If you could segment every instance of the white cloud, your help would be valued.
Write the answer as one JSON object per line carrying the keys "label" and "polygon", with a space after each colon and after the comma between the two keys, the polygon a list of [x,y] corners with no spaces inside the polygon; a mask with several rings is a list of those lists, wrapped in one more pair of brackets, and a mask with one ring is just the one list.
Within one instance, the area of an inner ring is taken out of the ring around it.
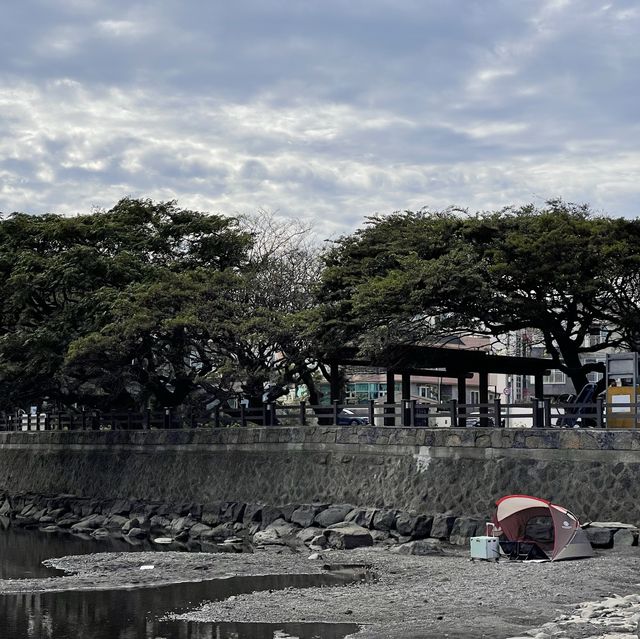
{"label": "white cloud", "polygon": [[239,0],[232,4],[167,0],[163,2],[24,2],[0,29],[0,150],[0,210],[77,212],[110,205],[125,195],[179,200],[182,205],[231,214],[266,208],[291,216],[316,217],[328,235],[351,229],[368,214],[406,208],[457,205],[483,209],[561,196],[618,214],[632,214],[638,203],[639,129],[637,117],[639,54],[636,39],[639,18],[633,3],[621,0],[608,7],[591,0],[584,3],[493,0],[469,4],[466,13],[441,0],[426,2],[287,3],[277,0]]}

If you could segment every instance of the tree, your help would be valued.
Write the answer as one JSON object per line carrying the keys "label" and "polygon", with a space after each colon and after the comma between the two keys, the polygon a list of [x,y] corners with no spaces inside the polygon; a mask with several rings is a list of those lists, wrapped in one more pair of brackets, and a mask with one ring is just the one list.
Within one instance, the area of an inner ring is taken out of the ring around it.
{"label": "tree", "polygon": [[[108,326],[114,326],[125,315],[124,306],[150,303],[144,310],[152,317],[154,308],[149,299],[156,291],[160,305],[167,303],[167,295],[160,301],[161,283],[176,285],[178,278],[189,279],[188,273],[201,270],[213,273],[237,270],[245,264],[252,239],[250,234],[240,229],[235,219],[181,209],[173,202],[158,203],[125,198],[110,210],[72,217],[13,214],[0,222],[0,293],[4,302],[0,311],[0,393],[4,409],[39,402],[44,398],[64,406],[80,402],[91,403],[110,402],[113,408],[131,401],[126,386],[134,380],[112,361],[108,367],[104,350],[102,367],[96,367],[97,349],[83,362],[77,340],[86,339],[97,344],[108,338]],[[150,317],[140,317],[138,328],[146,321],[149,328],[153,323]],[[124,348],[112,351],[122,358],[129,355]]]}
{"label": "tree", "polygon": [[[638,325],[638,273],[640,220],[613,219],[593,214],[589,208],[554,200],[541,209],[530,206],[470,216],[456,210],[408,212],[370,218],[368,225],[351,236],[341,238],[327,256],[321,291],[323,338],[328,344],[353,342],[370,349],[392,341],[424,341],[460,330],[498,336],[514,330],[531,329],[538,331],[549,354],[559,368],[567,372],[577,390],[584,385],[589,367],[582,366],[579,355],[629,343]],[[611,328],[602,343],[590,345],[586,339],[595,325]]]}

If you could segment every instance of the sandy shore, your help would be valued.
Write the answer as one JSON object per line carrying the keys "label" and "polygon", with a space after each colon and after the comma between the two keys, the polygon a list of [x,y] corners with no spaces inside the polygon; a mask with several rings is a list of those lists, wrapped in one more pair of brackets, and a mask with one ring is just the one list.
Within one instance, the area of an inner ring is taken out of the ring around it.
{"label": "sandy shore", "polygon": [[549,637],[633,639],[640,614],[640,548],[632,547],[601,552],[593,559],[554,563],[470,562],[467,550],[447,546],[444,554],[433,556],[401,556],[381,547],[324,553],[320,559],[308,559],[309,552],[293,552],[286,548],[259,551],[254,554],[126,553],[109,553],[53,559],[49,564],[75,574],[48,578],[0,581],[0,593],[148,587],[162,584],[239,576],[322,572],[324,564],[355,563],[370,565],[378,579],[346,586],[256,592],[206,604],[183,617],[194,621],[297,622],[351,622],[361,624],[359,639],[383,638],[468,637],[503,639],[510,637]]}

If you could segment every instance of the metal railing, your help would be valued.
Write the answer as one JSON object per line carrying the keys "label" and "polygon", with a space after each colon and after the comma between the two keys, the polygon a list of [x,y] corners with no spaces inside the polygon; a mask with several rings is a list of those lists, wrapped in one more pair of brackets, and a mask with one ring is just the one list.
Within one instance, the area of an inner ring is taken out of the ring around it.
{"label": "metal railing", "polygon": [[373,401],[357,405],[334,402],[330,405],[310,405],[303,401],[294,405],[268,404],[255,408],[241,407],[236,409],[226,408],[207,413],[199,413],[190,409],[172,409],[136,411],[94,411],[58,412],[35,415],[0,415],[0,431],[99,431],[237,427],[258,426],[304,426],[308,425],[345,426],[419,427],[432,428],[444,427],[566,428],[638,428],[640,424],[640,402],[607,404],[603,399],[587,404],[555,403],[548,399],[533,399],[528,402],[505,404],[498,399],[489,403],[473,403],[461,404],[454,400],[439,404],[424,403],[412,399],[390,404],[380,404]]}

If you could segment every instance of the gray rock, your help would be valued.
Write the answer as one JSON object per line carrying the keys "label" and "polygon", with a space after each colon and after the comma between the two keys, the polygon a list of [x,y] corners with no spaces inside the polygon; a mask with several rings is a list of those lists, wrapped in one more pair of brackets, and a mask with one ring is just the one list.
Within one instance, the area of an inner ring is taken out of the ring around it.
{"label": "gray rock", "polygon": [[67,514],[57,521],[57,525],[59,528],[66,529],[70,528],[73,525],[79,522],[79,517],[73,514]]}
{"label": "gray rock", "polygon": [[223,541],[234,536],[238,535],[233,523],[227,522],[205,531],[201,531],[199,537],[201,540],[212,541],[210,540],[219,541]]}
{"label": "gray rock", "polygon": [[416,540],[393,547],[390,551],[398,554],[409,555],[419,555],[423,556],[430,555],[439,555],[443,554],[443,550],[439,541],[431,539],[424,539],[420,540]]}
{"label": "gray rock", "polygon": [[375,513],[373,520],[373,528],[379,530],[388,531],[394,528],[395,523],[396,519],[397,511],[393,510],[380,510]]}
{"label": "gray rock", "polygon": [[430,536],[432,530],[433,522],[433,517],[425,515],[419,515],[416,520],[415,525],[414,531],[411,535],[413,539],[422,539]]}
{"label": "gray rock", "polygon": [[365,509],[355,508],[345,517],[345,521],[354,523],[365,528],[373,528],[373,520],[376,513],[376,509]]}
{"label": "gray rock", "polygon": [[49,525],[39,529],[43,532],[51,533],[60,531],[60,528],[56,525]]}
{"label": "gray rock", "polygon": [[455,545],[464,546],[469,545],[469,539],[477,534],[478,529],[484,530],[484,522],[479,519],[470,517],[460,517],[455,520],[449,539],[450,543]]}
{"label": "gray rock", "polygon": [[317,514],[314,519],[314,523],[322,527],[326,527],[345,520],[346,516],[353,510],[353,505],[332,505]]}
{"label": "gray rock", "polygon": [[150,519],[149,523],[151,531],[163,531],[168,530],[171,524],[171,520],[166,517],[159,515],[153,515]]}
{"label": "gray rock", "polygon": [[431,528],[430,535],[432,538],[444,540],[448,539],[453,528],[456,518],[455,516],[447,515],[435,515],[433,519],[433,523]]}
{"label": "gray rock", "polygon": [[296,509],[291,516],[291,522],[295,523],[304,528],[310,527],[313,523],[316,515],[327,508],[327,505],[313,504],[305,504]]}
{"label": "gray rock", "polygon": [[104,538],[109,536],[110,534],[109,530],[105,528],[98,528],[91,533],[91,536],[95,538]]}
{"label": "gray rock", "polygon": [[261,514],[261,528],[264,529],[268,526],[274,521],[282,517],[282,513],[280,509],[270,506],[263,506]]}
{"label": "gray rock", "polygon": [[188,514],[194,519],[197,520],[201,518],[203,512],[203,508],[202,504],[198,503],[191,503]]}
{"label": "gray rock", "polygon": [[599,548],[608,549],[613,547],[614,541],[614,535],[616,530],[611,528],[591,527],[584,528],[584,531],[593,548]]}
{"label": "gray rock", "polygon": [[176,537],[181,533],[189,530],[193,526],[195,522],[188,516],[183,516],[172,520],[169,529],[170,533],[175,537]]}
{"label": "gray rock", "polygon": [[201,522],[211,526],[216,526],[224,522],[223,514],[226,509],[226,506],[224,502],[212,502],[204,505],[201,517]]}
{"label": "gray rock", "polygon": [[126,534],[133,528],[140,527],[140,523],[138,519],[134,517],[135,518],[127,519],[127,520],[122,526],[122,532]]}
{"label": "gray rock", "polygon": [[639,533],[637,529],[618,529],[614,534],[614,547],[634,546],[638,546],[638,537]]}
{"label": "gray rock", "polygon": [[199,523],[195,523],[189,530],[189,537],[193,539],[198,539],[202,534],[213,529],[205,524]]}
{"label": "gray rock", "polygon": [[323,531],[321,528],[313,527],[303,529],[296,534],[296,538],[305,543],[312,542],[310,541],[319,535],[322,535]]}
{"label": "gray rock", "polygon": [[68,514],[68,510],[64,507],[59,507],[61,508],[56,508],[48,511],[48,515],[52,517],[55,521],[61,518],[65,515]]}
{"label": "gray rock", "polygon": [[283,519],[278,519],[272,523],[264,530],[275,530],[280,538],[286,538],[295,536],[300,531],[300,527],[293,523],[287,522]]}
{"label": "gray rock", "polygon": [[76,523],[71,526],[71,529],[75,531],[85,531],[94,530],[100,528],[103,524],[105,520],[105,516],[97,514],[92,514]]}
{"label": "gray rock", "polygon": [[389,541],[391,536],[389,531],[370,530],[370,533],[375,544],[376,543],[383,543]]}
{"label": "gray rock", "polygon": [[288,504],[279,508],[282,514],[282,518],[287,522],[291,522],[293,513],[300,507],[300,504]]}
{"label": "gray rock", "polygon": [[9,516],[12,512],[11,504],[10,503],[8,499],[6,499],[0,508],[0,516]]}
{"label": "gray rock", "polygon": [[103,524],[103,528],[110,530],[121,530],[129,520],[125,517],[120,515],[110,515],[104,520]]}
{"label": "gray rock", "polygon": [[395,528],[401,535],[410,536],[414,539],[428,537],[431,531],[433,517],[423,515],[419,515],[406,512],[399,512],[396,518],[395,524]]}
{"label": "gray rock", "polygon": [[373,545],[373,540],[369,530],[354,523],[350,522],[341,522],[332,525],[325,530],[324,534],[330,547],[338,549],[348,549]]}
{"label": "gray rock", "polygon": [[313,538],[309,544],[309,548],[313,550],[322,550],[326,549],[329,545],[326,536],[323,534],[317,536]]}
{"label": "gray rock", "polygon": [[246,505],[245,503],[241,502],[226,502],[222,516],[224,521],[234,523],[242,521]]}
{"label": "gray rock", "polygon": [[127,534],[127,537],[134,539],[143,539],[147,537],[147,532],[144,530],[140,528],[134,527],[135,528],[131,528]]}
{"label": "gray rock", "polygon": [[283,543],[276,530],[272,529],[268,529],[255,533],[252,539],[254,545],[258,546],[277,545],[282,545]]}
{"label": "gray rock", "polygon": [[246,504],[243,519],[244,524],[250,524],[262,521],[262,516],[263,504]]}

